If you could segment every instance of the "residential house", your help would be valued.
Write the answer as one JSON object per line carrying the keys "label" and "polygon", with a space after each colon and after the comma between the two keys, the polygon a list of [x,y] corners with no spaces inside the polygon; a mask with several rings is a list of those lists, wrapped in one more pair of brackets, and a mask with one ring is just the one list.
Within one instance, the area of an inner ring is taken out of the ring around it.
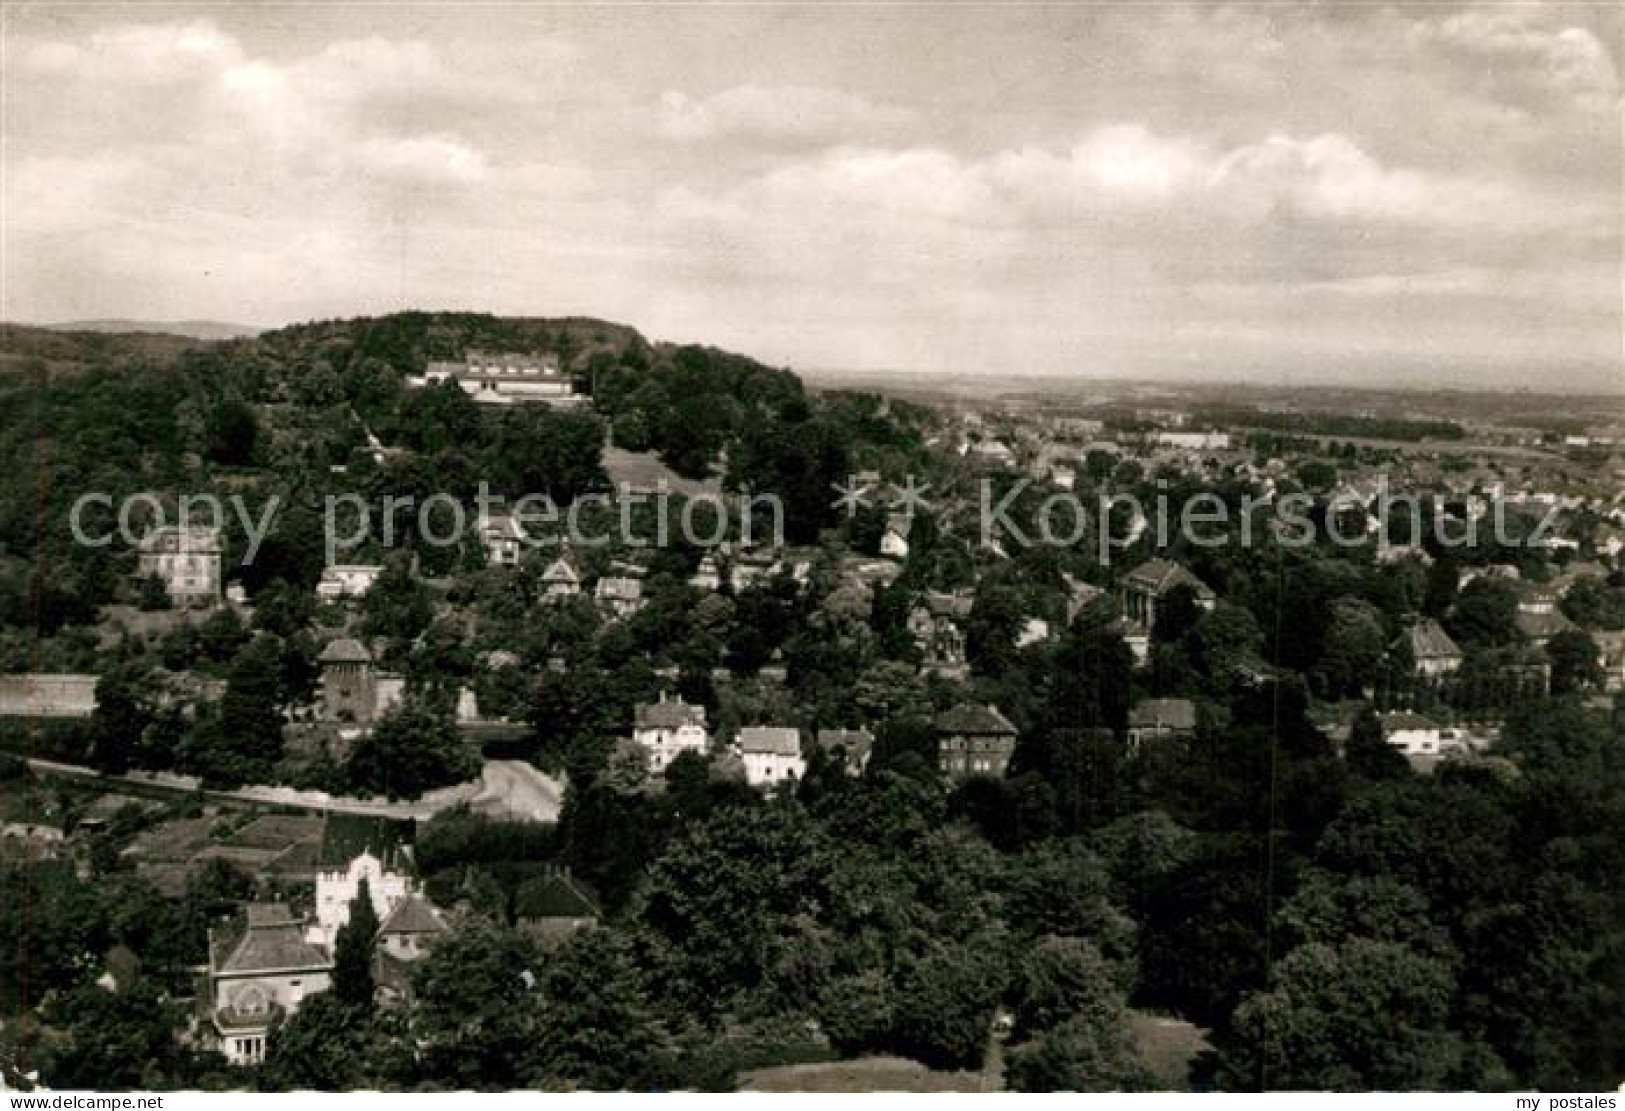
{"label": "residential house", "polygon": [[880,554],[884,557],[901,561],[907,559],[910,549],[908,539],[912,526],[912,514],[894,513],[888,516],[885,530],[882,536],[879,547]]}
{"label": "residential house", "polygon": [[451,929],[439,911],[420,894],[408,893],[397,901],[381,922],[377,938],[377,947],[381,954],[396,961],[411,963],[425,956]]}
{"label": "residential house", "polygon": [[544,598],[556,600],[574,597],[581,593],[581,578],[567,555],[561,555],[543,570],[541,578],[542,594]]}
{"label": "residential house", "polygon": [[815,742],[824,753],[842,761],[848,775],[859,776],[866,770],[871,756],[875,739],[867,729],[824,729],[817,732]]}
{"label": "residential house", "polygon": [[358,598],[364,596],[371,588],[383,570],[382,565],[364,564],[334,564],[325,568],[316,587],[317,598],[323,601],[334,601],[344,598]]}
{"label": "residential house", "polygon": [[670,698],[662,691],[657,702],[639,704],[635,707],[633,739],[647,751],[651,771],[660,774],[683,752],[695,752],[704,757],[710,744],[705,707],[689,704],[680,697]]}
{"label": "residential house", "polygon": [[1196,728],[1196,708],[1192,700],[1181,698],[1145,698],[1134,705],[1128,716],[1127,738],[1131,746],[1137,747],[1145,741],[1160,738],[1181,738],[1193,735]]}
{"label": "residential house", "polygon": [[1153,558],[1133,569],[1121,580],[1121,596],[1124,613],[1131,621],[1150,629],[1155,625],[1157,605],[1165,600],[1176,588],[1185,587],[1192,591],[1197,605],[1204,609],[1212,609],[1216,599],[1214,591],[1180,564],[1161,558]]}
{"label": "residential house", "polygon": [[341,870],[319,872],[316,878],[314,911],[315,921],[309,926],[306,937],[310,943],[330,949],[335,945],[339,930],[349,921],[352,904],[359,895],[361,885],[365,881],[374,913],[381,922],[387,920],[399,904],[412,894],[411,883],[406,875],[388,869],[380,859],[364,851]]}
{"label": "residential house", "polygon": [[721,571],[719,562],[714,554],[706,553],[700,560],[695,571],[689,580],[690,585],[698,589],[706,591],[714,591],[720,588],[721,582]]}
{"label": "residential house", "polygon": [[1408,649],[1412,661],[1413,675],[1420,678],[1435,679],[1454,673],[1460,668],[1464,658],[1463,653],[1438,622],[1429,616],[1413,622],[1395,641],[1395,647]]}
{"label": "residential house", "polygon": [[1574,624],[1558,607],[1558,595],[1553,589],[1536,584],[1527,584],[1522,592],[1514,620],[1519,635],[1525,640],[1538,647],[1543,647],[1553,636],[1574,628]]}
{"label": "residential house", "polygon": [[1017,731],[1005,716],[991,704],[963,703],[938,715],[933,724],[937,736],[940,771],[953,778],[960,779],[978,775],[1003,777],[1015,748]]}
{"label": "residential house", "polygon": [[747,782],[753,787],[771,787],[798,781],[805,776],[805,760],[802,755],[799,729],[791,727],[757,726],[741,728],[737,741],[737,748],[745,769]]}
{"label": "residential house", "polygon": [[1106,592],[1100,587],[1079,579],[1063,571],[1061,576],[1067,592],[1066,605],[1066,621],[1069,627],[1083,617],[1097,616],[1104,620],[1112,617],[1112,610]]}
{"label": "residential house", "polygon": [[1410,712],[1395,712],[1382,715],[1381,720],[1384,739],[1407,756],[1435,756],[1440,755],[1443,731],[1437,723],[1423,715]]}
{"label": "residential house", "polygon": [[568,869],[551,868],[543,876],[527,881],[520,886],[515,896],[514,909],[516,924],[522,929],[551,944],[563,941],[576,932],[595,927],[601,914],[596,902],[583,886],[573,878]]}
{"label": "residential house", "polygon": [[223,930],[209,930],[208,989],[202,998],[207,1011],[206,1040],[233,1064],[246,1065],[263,1061],[272,1024],[295,1013],[304,999],[330,988],[333,962],[328,952],[304,939],[302,927],[284,904],[250,904],[241,919]]}
{"label": "residential house", "polygon": [[1017,649],[1024,648],[1047,641],[1051,634],[1049,623],[1041,618],[1033,617],[1024,618],[1015,636],[1014,644]]}
{"label": "residential house", "polygon": [[1596,631],[1589,634],[1598,648],[1599,662],[1604,674],[1603,690],[1610,693],[1625,691],[1625,631]]}
{"label": "residential house", "polygon": [[643,606],[643,581],[639,578],[623,576],[605,576],[598,580],[594,592],[596,601],[608,612],[616,618],[625,619],[635,614]]}
{"label": "residential house", "polygon": [[517,567],[529,539],[517,519],[507,515],[488,514],[478,519],[477,530],[489,565],[512,567]]}
{"label": "residential house", "polygon": [[960,668],[965,663],[965,639],[959,623],[970,615],[975,597],[968,589],[951,593],[927,591],[909,613],[907,627],[928,666],[942,668]]}
{"label": "residential house", "polygon": [[221,595],[221,565],[222,547],[219,529],[207,526],[187,525],[153,528],[141,539],[138,552],[136,576],[140,579],[157,578],[163,585],[172,603],[178,605],[193,603],[217,604]]}

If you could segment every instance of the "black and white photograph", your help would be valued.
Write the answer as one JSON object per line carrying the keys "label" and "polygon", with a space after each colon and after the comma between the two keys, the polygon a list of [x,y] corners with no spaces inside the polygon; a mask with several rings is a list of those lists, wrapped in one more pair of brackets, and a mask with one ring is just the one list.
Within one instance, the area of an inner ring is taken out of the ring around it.
{"label": "black and white photograph", "polygon": [[507,1093],[724,1094],[775,1104],[792,1094],[1093,1092],[1110,1105],[1228,1093],[1351,1094],[1422,1093],[1514,1111],[1619,1111],[1625,1080],[1625,12],[1620,0],[866,0],[154,2],[0,1],[0,1099],[5,1111],[164,1111],[410,1098],[437,1109]]}

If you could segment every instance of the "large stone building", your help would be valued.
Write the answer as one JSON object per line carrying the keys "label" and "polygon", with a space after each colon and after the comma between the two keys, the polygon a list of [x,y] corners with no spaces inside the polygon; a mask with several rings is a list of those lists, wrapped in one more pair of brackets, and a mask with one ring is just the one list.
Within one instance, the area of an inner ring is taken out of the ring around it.
{"label": "large stone building", "polygon": [[215,527],[187,525],[154,528],[143,537],[139,547],[136,575],[139,579],[155,578],[160,581],[174,604],[217,603],[221,595],[221,542],[219,530]]}

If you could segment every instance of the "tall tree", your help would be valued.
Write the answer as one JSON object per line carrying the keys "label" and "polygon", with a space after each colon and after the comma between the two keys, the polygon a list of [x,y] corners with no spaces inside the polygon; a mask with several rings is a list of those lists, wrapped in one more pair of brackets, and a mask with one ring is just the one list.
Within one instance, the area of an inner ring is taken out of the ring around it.
{"label": "tall tree", "polygon": [[371,1010],[374,996],[373,962],[380,923],[372,902],[368,881],[363,878],[350,905],[348,921],[340,928],[335,944],[332,992],[335,999],[347,1006],[363,1010]]}

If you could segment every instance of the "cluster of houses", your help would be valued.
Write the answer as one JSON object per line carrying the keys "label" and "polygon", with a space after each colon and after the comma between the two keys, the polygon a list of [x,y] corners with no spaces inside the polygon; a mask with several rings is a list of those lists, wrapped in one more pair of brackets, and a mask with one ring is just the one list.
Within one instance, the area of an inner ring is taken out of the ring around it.
{"label": "cluster of houses", "polygon": [[[438,909],[405,873],[393,869],[369,851],[352,859],[345,868],[317,873],[313,906],[309,915],[297,915],[287,903],[249,902],[235,918],[210,930],[208,961],[197,996],[198,1010],[190,1034],[201,1046],[218,1050],[234,1065],[253,1064],[263,1060],[273,1024],[295,1013],[305,999],[331,989],[339,934],[349,922],[355,901],[365,892],[379,926],[373,940],[372,975],[377,1006],[396,1006],[411,998],[411,968],[457,927],[461,914]],[[514,899],[517,925],[547,942],[595,925],[600,914],[593,899],[565,870],[556,868],[522,886]]]}
{"label": "cluster of houses", "polygon": [[348,923],[353,903],[365,889],[380,925],[375,939],[373,971],[379,1002],[388,1004],[403,999],[409,981],[404,972],[451,929],[445,916],[424,898],[405,875],[391,870],[367,851],[342,870],[320,873],[316,878],[314,913],[304,920],[283,903],[249,903],[235,920],[210,931],[206,989],[197,993],[201,1012],[195,1033],[202,1045],[220,1051],[232,1064],[253,1064],[263,1060],[272,1024],[296,1012],[306,998],[331,989],[335,949],[340,930]]}

